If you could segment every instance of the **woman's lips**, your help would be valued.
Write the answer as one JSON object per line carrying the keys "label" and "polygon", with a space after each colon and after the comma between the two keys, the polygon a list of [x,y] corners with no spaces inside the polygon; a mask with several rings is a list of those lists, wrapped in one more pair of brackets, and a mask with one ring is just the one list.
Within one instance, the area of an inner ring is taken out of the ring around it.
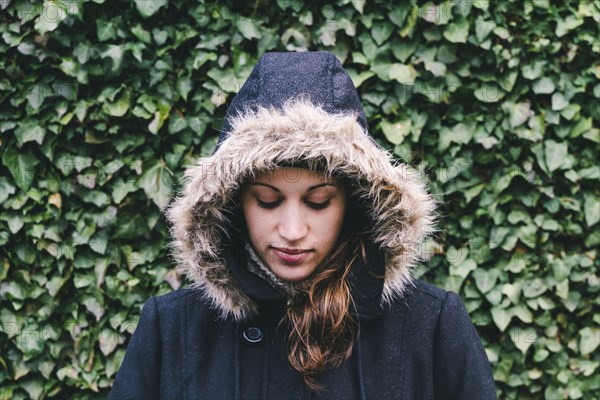
{"label": "woman's lips", "polygon": [[290,264],[294,264],[304,260],[308,255],[309,251],[304,252],[296,254],[290,254],[275,248],[274,247],[274,251],[277,256],[284,262]]}

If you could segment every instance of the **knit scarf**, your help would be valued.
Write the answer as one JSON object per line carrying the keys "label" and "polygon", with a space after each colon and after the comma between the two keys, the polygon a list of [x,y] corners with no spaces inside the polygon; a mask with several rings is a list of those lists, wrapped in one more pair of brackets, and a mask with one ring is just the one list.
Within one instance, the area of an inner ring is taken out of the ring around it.
{"label": "knit scarf", "polygon": [[247,236],[244,239],[244,245],[247,256],[247,269],[264,279],[273,287],[288,298],[288,304],[290,304],[291,300],[297,295],[299,291],[298,289],[302,286],[308,285],[312,279],[312,277],[300,282],[289,282],[280,278],[272,272],[270,268],[263,263],[256,253]]}

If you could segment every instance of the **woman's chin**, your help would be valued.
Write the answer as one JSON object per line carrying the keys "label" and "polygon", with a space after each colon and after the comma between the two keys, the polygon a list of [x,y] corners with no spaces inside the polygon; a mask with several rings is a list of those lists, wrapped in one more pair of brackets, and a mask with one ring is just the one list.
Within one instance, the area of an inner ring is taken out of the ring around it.
{"label": "woman's chin", "polygon": [[285,266],[277,266],[273,271],[279,278],[287,282],[293,283],[297,283],[302,281],[309,277],[313,270],[313,269],[308,266]]}

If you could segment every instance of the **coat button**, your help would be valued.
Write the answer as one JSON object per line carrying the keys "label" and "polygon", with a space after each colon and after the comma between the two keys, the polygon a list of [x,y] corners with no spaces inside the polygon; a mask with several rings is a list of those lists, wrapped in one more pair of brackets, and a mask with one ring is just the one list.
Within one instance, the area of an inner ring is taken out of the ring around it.
{"label": "coat button", "polygon": [[263,337],[263,333],[259,328],[255,327],[249,327],[243,331],[243,336],[248,342],[253,343],[257,343],[261,341]]}

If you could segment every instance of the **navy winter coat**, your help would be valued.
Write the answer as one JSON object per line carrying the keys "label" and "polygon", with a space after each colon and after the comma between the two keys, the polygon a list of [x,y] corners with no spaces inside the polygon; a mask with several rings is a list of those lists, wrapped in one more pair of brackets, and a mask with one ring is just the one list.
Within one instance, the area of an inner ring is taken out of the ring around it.
{"label": "navy winter coat", "polygon": [[[228,108],[224,128],[214,153],[186,170],[184,190],[166,209],[179,269],[194,283],[190,287],[147,300],[112,389],[109,399],[475,399],[480,400],[497,399],[490,365],[475,327],[456,293],[441,289],[414,278],[411,271],[424,258],[423,239],[434,231],[435,203],[418,174],[408,166],[399,163],[370,136],[357,91],[336,57],[327,52],[271,53],[264,54]],[[287,298],[266,280],[246,268],[247,262],[233,212],[240,182],[251,173],[284,165],[295,165],[343,174],[351,179],[362,206],[358,211],[371,220],[371,228],[366,250],[367,262],[357,259],[349,278],[360,326],[359,336],[350,359],[338,368],[328,370],[319,381],[327,388],[320,398],[306,390],[301,374],[293,369],[286,358],[286,325],[276,329],[287,307]],[[385,279],[377,279],[368,273],[366,268]]]}

